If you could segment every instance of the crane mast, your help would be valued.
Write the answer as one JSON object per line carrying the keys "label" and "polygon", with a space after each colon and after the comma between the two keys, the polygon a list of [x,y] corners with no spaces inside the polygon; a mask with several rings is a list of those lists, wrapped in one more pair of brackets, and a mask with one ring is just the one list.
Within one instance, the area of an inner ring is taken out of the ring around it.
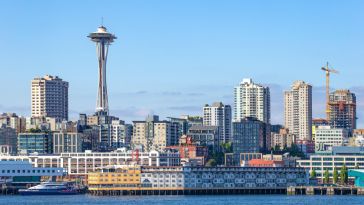
{"label": "crane mast", "polygon": [[327,61],[326,66],[321,68],[326,74],[326,117],[329,122],[330,118],[330,88],[330,73],[334,73],[338,74],[339,72],[333,69],[331,69],[329,68],[329,64]]}

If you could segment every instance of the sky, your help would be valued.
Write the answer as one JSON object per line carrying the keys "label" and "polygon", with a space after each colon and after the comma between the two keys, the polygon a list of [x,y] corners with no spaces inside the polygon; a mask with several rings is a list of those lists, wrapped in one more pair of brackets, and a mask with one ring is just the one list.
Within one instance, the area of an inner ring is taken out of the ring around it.
{"label": "sky", "polygon": [[1,83],[0,112],[13,112],[30,117],[30,83],[33,78],[47,74],[56,75],[69,82],[69,114],[72,119],[77,119],[79,113],[91,114],[95,111],[97,88],[97,62],[95,45],[86,37],[90,32],[94,32],[101,23],[102,17],[104,26],[118,37],[110,48],[107,65],[107,77],[110,113],[128,122],[135,120],[143,120],[147,114],[158,114],[162,119],[169,116],[177,117],[183,114],[202,115],[202,106],[218,101],[233,105],[233,88],[239,84],[243,78],[252,78],[254,82],[269,86],[271,90],[272,123],[283,124],[283,93],[295,80],[303,80],[313,85],[313,117],[324,117],[325,91],[325,74],[319,69],[327,63],[341,73],[332,75],[331,80],[332,89],[349,89],[357,95],[358,126],[364,126],[364,60],[364,1],[318,0],[258,0],[254,1],[214,0],[151,0],[79,1],[1,0],[0,5],[0,77]]}

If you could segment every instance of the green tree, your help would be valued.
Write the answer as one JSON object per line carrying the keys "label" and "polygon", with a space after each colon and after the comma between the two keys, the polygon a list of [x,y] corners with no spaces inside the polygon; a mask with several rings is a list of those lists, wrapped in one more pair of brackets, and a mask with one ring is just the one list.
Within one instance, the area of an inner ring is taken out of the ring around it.
{"label": "green tree", "polygon": [[345,165],[341,168],[340,173],[340,183],[343,184],[343,185],[348,183],[348,171],[346,166]]}
{"label": "green tree", "polygon": [[329,183],[329,179],[330,175],[328,169],[326,169],[324,173],[324,183],[327,184]]}
{"label": "green tree", "polygon": [[355,169],[360,169],[359,164],[356,164]]}
{"label": "green tree", "polygon": [[228,143],[222,143],[221,147],[223,148],[223,152],[226,153],[231,153],[233,151],[232,148],[232,143],[230,142],[226,142]]}
{"label": "green tree", "polygon": [[335,166],[333,173],[333,183],[336,184],[338,182],[339,178],[338,172]]}
{"label": "green tree", "polygon": [[207,163],[206,164],[207,167],[212,167],[217,165],[217,163],[215,159],[209,159]]}
{"label": "green tree", "polygon": [[310,174],[310,178],[313,179],[317,178],[316,177],[316,171],[313,169],[312,169]]}

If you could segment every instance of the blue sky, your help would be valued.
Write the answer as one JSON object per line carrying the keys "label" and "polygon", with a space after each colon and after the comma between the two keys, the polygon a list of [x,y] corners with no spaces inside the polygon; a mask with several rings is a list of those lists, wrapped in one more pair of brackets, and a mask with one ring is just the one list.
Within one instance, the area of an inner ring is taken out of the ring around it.
{"label": "blue sky", "polygon": [[24,115],[30,115],[30,82],[33,77],[48,74],[57,75],[70,83],[70,114],[73,119],[81,112],[90,113],[94,112],[96,102],[97,80],[97,66],[95,45],[86,38],[87,34],[96,30],[103,16],[105,26],[118,37],[110,49],[108,61],[108,80],[109,98],[111,113],[127,121],[143,119],[149,113],[159,114],[163,117],[185,114],[200,114],[204,104],[219,101],[229,104],[233,101],[233,89],[243,78],[252,77],[254,81],[271,86],[272,110],[272,123],[283,123],[283,92],[296,80],[303,80],[314,85],[314,117],[324,117],[324,73],[319,69],[328,61],[341,73],[332,77],[332,88],[348,88],[357,93],[358,103],[359,125],[363,125],[364,87],[362,79],[364,74],[364,26],[364,1],[304,0],[290,1],[276,0],[239,1],[189,0],[171,1],[167,0],[93,1],[0,1],[0,20],[1,24],[0,41],[0,59],[1,83],[0,112],[14,112]]}

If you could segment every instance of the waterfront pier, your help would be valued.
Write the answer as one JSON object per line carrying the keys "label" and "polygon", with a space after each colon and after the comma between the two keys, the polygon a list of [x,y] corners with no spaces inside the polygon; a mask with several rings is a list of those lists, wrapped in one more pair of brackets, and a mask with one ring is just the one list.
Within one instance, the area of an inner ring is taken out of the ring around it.
{"label": "waterfront pier", "polygon": [[297,187],[288,187],[287,190],[287,195],[364,195],[364,188],[355,187],[351,186],[336,186],[338,187],[332,186],[299,186]]}
{"label": "waterfront pier", "polygon": [[136,196],[159,195],[288,195],[292,196],[297,195],[364,195],[364,188],[354,187],[335,187],[313,186],[298,186],[300,187],[276,188],[235,188],[203,189],[134,189],[113,190],[111,189],[93,189],[88,191],[89,194],[99,196],[130,196],[134,195]]}
{"label": "waterfront pier", "polygon": [[141,195],[139,196],[146,195],[267,195],[278,194],[280,195],[288,193],[286,188],[249,188],[241,189],[243,188],[235,189],[228,189],[221,188],[217,189],[138,189],[120,190],[116,190],[98,189],[100,190],[92,189],[87,192],[92,195],[103,196],[120,196]]}

